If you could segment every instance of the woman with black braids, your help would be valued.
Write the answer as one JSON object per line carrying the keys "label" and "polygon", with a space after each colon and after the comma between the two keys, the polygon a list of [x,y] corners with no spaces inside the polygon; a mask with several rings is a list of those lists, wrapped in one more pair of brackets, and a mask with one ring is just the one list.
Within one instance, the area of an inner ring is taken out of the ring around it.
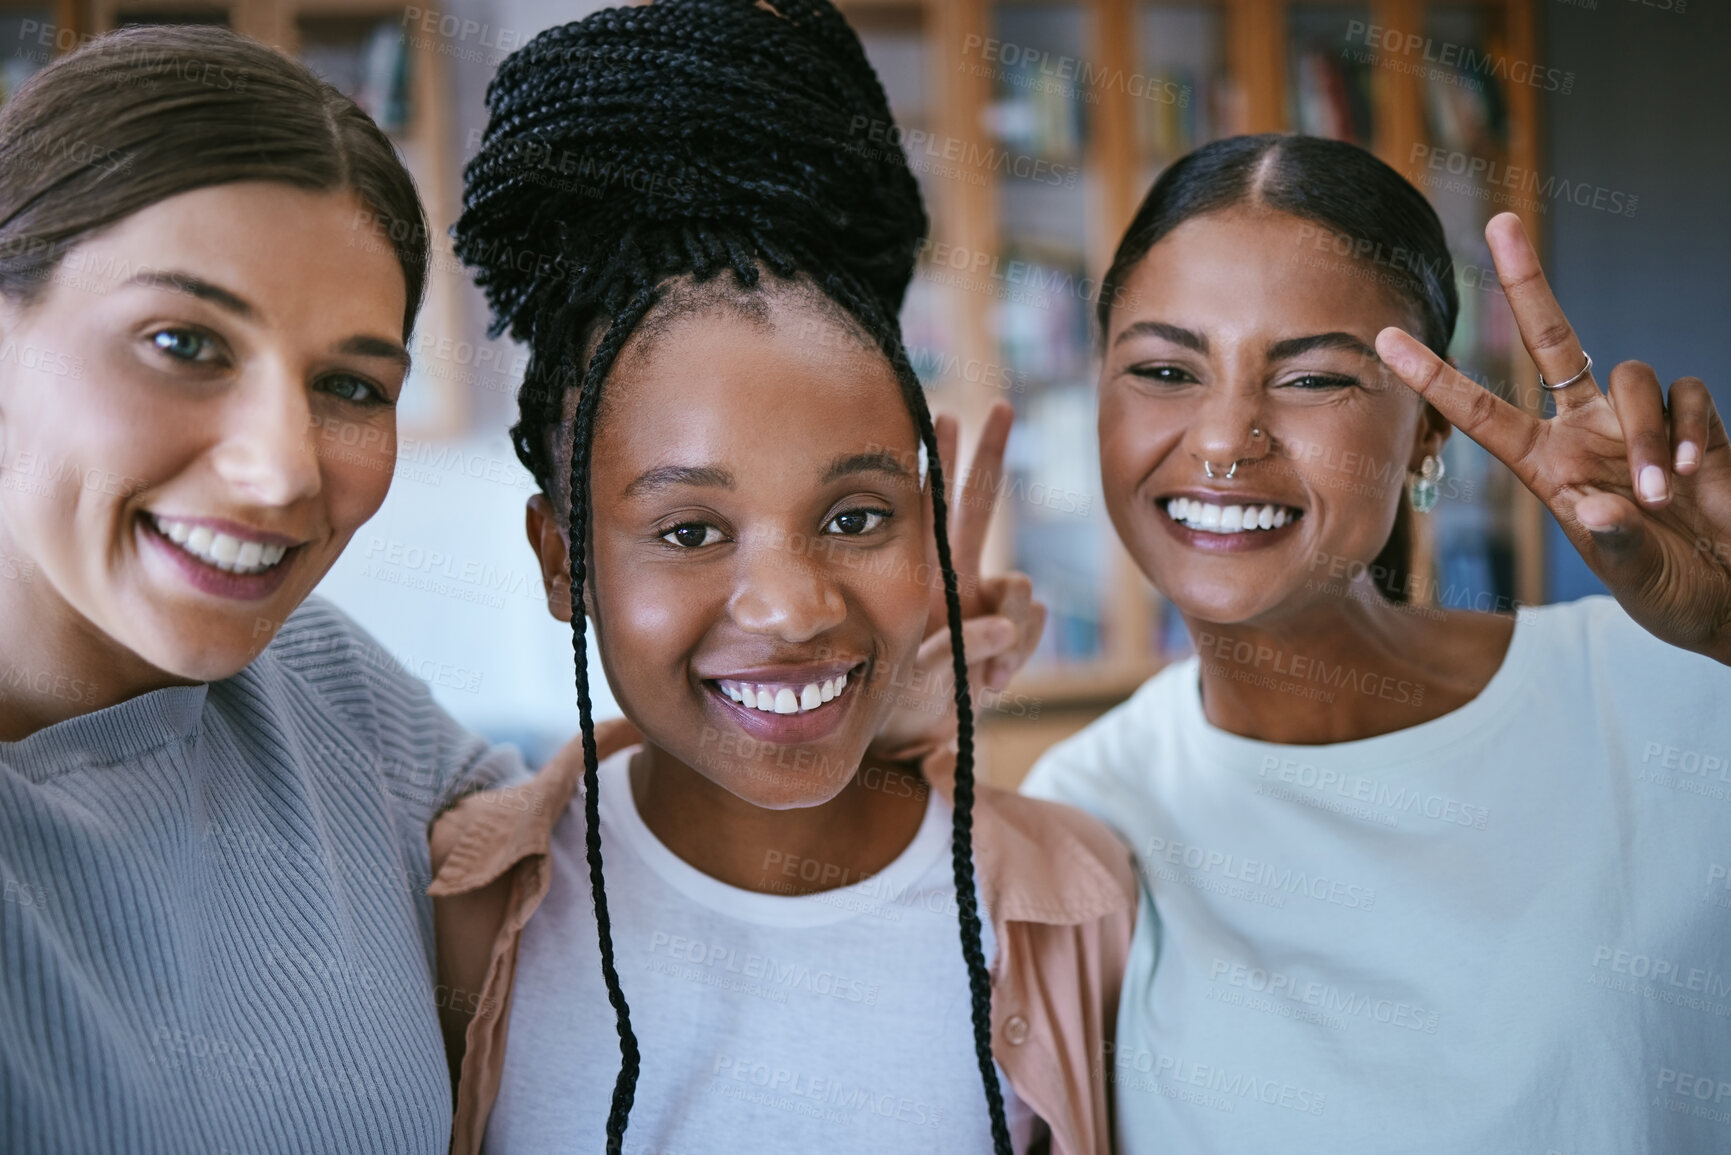
{"label": "woman with black braids", "polygon": [[[441,975],[458,1010],[447,1024],[460,1074],[455,1150],[625,1149],[651,1151],[1030,1151],[1092,1152],[1109,1149],[1104,1057],[1136,898],[1126,855],[1100,826],[1067,809],[975,787],[968,669],[959,640],[952,650],[954,742],[916,763],[867,749],[909,687],[937,586],[951,638],[961,638],[964,604],[951,556],[940,443],[895,321],[927,220],[900,154],[848,149],[849,126],[891,116],[855,35],[823,0],[677,0],[602,13],[546,33],[504,63],[489,92],[491,119],[455,233],[494,310],[494,324],[532,349],[514,442],[543,488],[527,517],[555,616],[573,623],[582,757],[560,757],[530,785],[463,802],[434,829]],[[589,621],[628,725],[593,726],[583,644]]]}

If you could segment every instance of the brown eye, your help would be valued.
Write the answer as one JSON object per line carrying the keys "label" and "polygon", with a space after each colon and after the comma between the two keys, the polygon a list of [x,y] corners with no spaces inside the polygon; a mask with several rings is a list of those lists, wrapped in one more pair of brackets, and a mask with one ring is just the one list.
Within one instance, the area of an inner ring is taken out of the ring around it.
{"label": "brown eye", "polygon": [[1316,391],[1352,387],[1358,383],[1351,378],[1325,374],[1305,374],[1288,382],[1290,386],[1309,391]]}
{"label": "brown eye", "polygon": [[1152,366],[1135,366],[1127,370],[1130,374],[1141,379],[1166,384],[1185,384],[1193,382],[1195,378],[1187,371],[1179,367],[1167,365],[1156,365]]}
{"label": "brown eye", "polygon": [[[715,527],[700,523],[687,523],[675,527],[661,535],[663,540],[685,548],[694,549],[712,543],[709,535]],[[717,531],[714,540],[720,540],[720,535]]]}
{"label": "brown eye", "polygon": [[843,512],[831,520],[827,528],[847,536],[857,536],[876,528],[890,516],[889,512],[869,509],[856,509]]}

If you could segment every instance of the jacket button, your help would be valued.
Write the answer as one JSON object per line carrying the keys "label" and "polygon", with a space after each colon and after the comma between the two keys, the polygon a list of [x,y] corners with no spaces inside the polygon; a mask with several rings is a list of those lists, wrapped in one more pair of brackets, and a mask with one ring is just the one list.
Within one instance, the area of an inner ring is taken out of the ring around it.
{"label": "jacket button", "polygon": [[1027,1040],[1029,1033],[1029,1025],[1025,1018],[1019,1015],[1013,1015],[1006,1020],[1005,1027],[1005,1036],[1012,1045],[1021,1045]]}

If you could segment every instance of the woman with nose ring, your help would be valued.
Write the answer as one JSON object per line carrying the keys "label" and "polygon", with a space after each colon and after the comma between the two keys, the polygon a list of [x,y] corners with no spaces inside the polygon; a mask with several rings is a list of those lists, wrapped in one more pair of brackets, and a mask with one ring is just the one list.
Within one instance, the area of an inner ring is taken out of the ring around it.
{"label": "woman with nose ring", "polygon": [[[1493,218],[1486,235],[1518,326],[1556,413],[1542,419],[1500,400],[1446,363],[1458,302],[1442,226],[1420,192],[1366,151],[1317,138],[1258,136],[1210,143],[1166,170],[1139,209],[1103,282],[1099,426],[1104,496],[1116,530],[1144,573],[1181,613],[1197,651],[1041,760],[1025,789],[1084,808],[1114,827],[1136,854],[1145,890],[1108,1073],[1121,1146],[1128,1152],[1705,1152],[1731,1149],[1731,515],[1731,446],[1704,384],[1686,377],[1665,388],[1648,365],[1618,364],[1603,393],[1516,217]],[[1408,526],[1441,498],[1441,449],[1453,426],[1473,438],[1541,498],[1612,595],[1498,615],[1448,608],[1407,569]],[[1398,260],[1340,259],[1334,252],[1398,254]]]}
{"label": "woman with nose ring", "polygon": [[[1223,476],[1229,480],[1235,477],[1237,468],[1241,459],[1235,459],[1226,469]],[[1206,476],[1211,480],[1216,476],[1213,463],[1205,461],[1204,466]],[[1250,431],[1250,438],[1254,442],[1260,439],[1263,435],[1261,430],[1253,426]]]}

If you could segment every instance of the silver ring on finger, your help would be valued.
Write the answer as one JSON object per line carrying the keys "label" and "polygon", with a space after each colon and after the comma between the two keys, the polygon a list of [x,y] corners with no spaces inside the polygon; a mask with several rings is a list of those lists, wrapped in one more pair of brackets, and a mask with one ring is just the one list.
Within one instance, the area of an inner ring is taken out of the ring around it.
{"label": "silver ring on finger", "polygon": [[1542,371],[1539,375],[1539,383],[1541,387],[1549,391],[1557,391],[1568,387],[1584,379],[1591,371],[1593,363],[1591,356],[1583,351],[1586,361],[1584,367],[1575,375],[1561,382],[1553,384],[1545,381]]}

